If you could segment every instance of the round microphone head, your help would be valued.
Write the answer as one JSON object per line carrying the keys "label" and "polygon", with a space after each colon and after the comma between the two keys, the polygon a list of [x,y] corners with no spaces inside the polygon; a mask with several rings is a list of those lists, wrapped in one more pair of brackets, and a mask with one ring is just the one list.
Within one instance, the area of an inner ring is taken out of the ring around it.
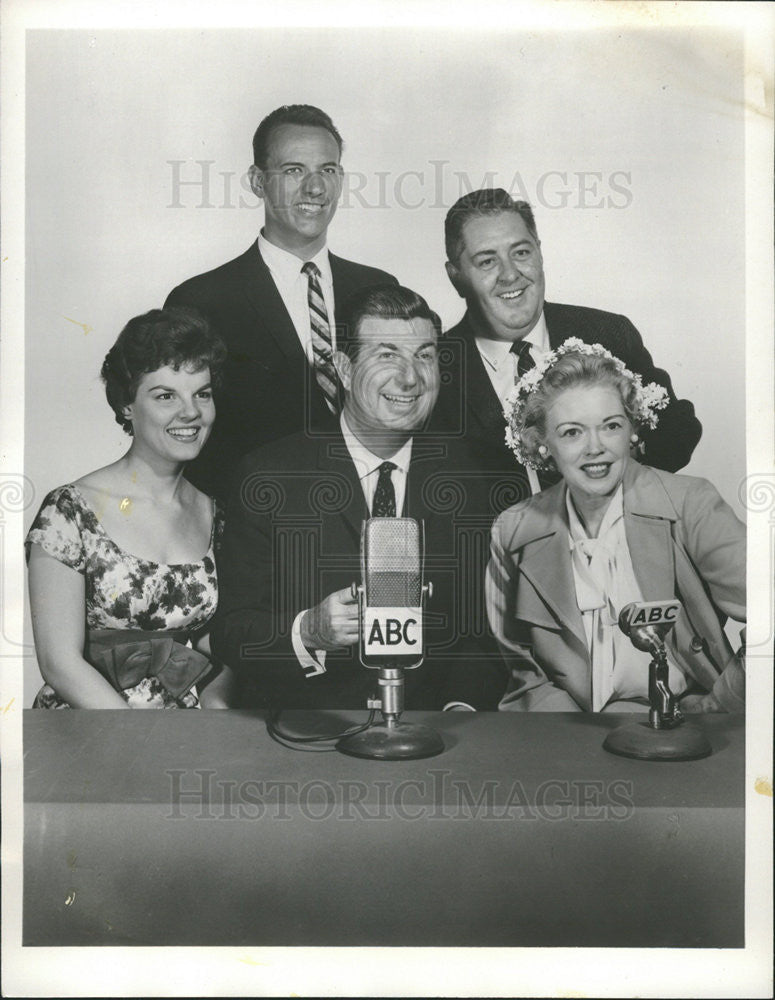
{"label": "round microphone head", "polygon": [[621,631],[628,636],[630,635],[630,619],[632,611],[635,605],[631,603],[622,608],[618,617],[618,624]]}
{"label": "round microphone head", "polygon": [[661,637],[658,630],[652,625],[644,623],[633,626],[632,621],[635,611],[639,606],[635,603],[631,603],[622,608],[618,617],[618,623],[622,632],[629,637],[633,645],[641,651],[654,653],[661,645]]}

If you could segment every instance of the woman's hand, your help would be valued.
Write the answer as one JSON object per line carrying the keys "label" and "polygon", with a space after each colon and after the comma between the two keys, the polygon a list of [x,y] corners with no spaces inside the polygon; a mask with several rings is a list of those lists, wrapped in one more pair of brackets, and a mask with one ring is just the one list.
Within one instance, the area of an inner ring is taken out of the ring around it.
{"label": "woman's hand", "polygon": [[198,684],[200,704],[203,709],[227,709],[235,706],[236,684],[234,675],[230,668],[220,664],[219,672],[211,680],[207,680],[204,687]]}
{"label": "woman's hand", "polygon": [[711,691],[708,694],[702,695],[693,694],[687,695],[680,699],[679,703],[679,707],[683,712],[688,714],[707,713],[724,712],[725,711]]}

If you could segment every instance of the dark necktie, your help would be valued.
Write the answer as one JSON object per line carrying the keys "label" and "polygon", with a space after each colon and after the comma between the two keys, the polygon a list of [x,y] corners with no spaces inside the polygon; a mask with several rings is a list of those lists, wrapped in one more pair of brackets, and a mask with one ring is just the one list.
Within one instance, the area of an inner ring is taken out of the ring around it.
{"label": "dark necktie", "polygon": [[316,379],[332,412],[338,412],[338,381],[332,358],[332,347],[329,320],[319,280],[320,271],[313,262],[309,261],[303,264],[302,271],[308,278],[308,301],[315,373]]}
{"label": "dark necktie", "polygon": [[[512,343],[510,352],[517,356],[517,380],[521,378],[526,372],[535,367],[535,362],[531,356],[528,342],[521,340]],[[537,475],[541,488],[545,489],[559,481],[561,477],[556,471],[548,469],[537,470]]]}
{"label": "dark necktie", "polygon": [[535,362],[530,353],[530,344],[524,340],[513,341],[509,351],[517,356],[517,380],[522,378],[529,370],[535,367]]}
{"label": "dark necktie", "polygon": [[374,495],[372,507],[372,517],[396,517],[396,502],[394,485],[391,478],[392,471],[397,468],[396,464],[386,460],[379,467],[379,475]]}

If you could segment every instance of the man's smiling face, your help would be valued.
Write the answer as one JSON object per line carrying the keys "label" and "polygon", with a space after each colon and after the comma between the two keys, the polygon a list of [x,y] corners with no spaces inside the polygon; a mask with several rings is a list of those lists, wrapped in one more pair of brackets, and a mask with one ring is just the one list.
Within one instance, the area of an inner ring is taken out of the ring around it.
{"label": "man's smiling face", "polygon": [[269,139],[266,170],[252,165],[249,174],[253,192],[264,201],[265,214],[264,235],[273,244],[307,259],[317,253],[325,244],[327,228],[335,213],[342,186],[342,174],[338,144],[333,135],[323,127],[286,124],[274,128]]}
{"label": "man's smiling face", "polygon": [[358,437],[360,432],[370,436],[381,431],[404,433],[408,436],[427,422],[438,396],[440,376],[439,372],[436,329],[429,319],[391,319],[367,316],[360,322],[357,338],[357,348],[353,359],[340,353],[338,366],[345,391],[344,411],[349,427]]}
{"label": "man's smiling face", "polygon": [[468,305],[483,328],[481,332],[495,339],[513,341],[521,339],[535,327],[543,310],[545,282],[539,241],[530,232],[523,218],[516,212],[504,211],[493,215],[473,216],[466,221],[462,230],[462,249],[456,262],[447,261],[448,276],[461,296],[466,298]]}

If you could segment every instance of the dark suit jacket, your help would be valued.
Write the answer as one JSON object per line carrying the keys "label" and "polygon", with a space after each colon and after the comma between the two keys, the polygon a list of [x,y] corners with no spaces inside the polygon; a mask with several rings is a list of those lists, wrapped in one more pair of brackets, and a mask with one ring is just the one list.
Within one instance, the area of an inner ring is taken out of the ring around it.
{"label": "dark suit jacket", "polygon": [[[235,669],[242,683],[242,705],[249,707],[365,708],[367,696],[376,690],[376,672],[359,665],[357,647],[326,653],[326,673],[307,677],[293,652],[291,630],[296,614],[361,579],[359,560],[361,524],[368,515],[361,486],[341,432],[326,439],[299,434],[256,450],[242,461],[227,512],[225,533],[219,560],[219,605],[212,636],[213,652]],[[483,587],[493,513],[488,510],[481,472],[459,443],[437,442],[417,436],[414,440],[403,514],[425,522],[425,579],[433,582],[434,591],[425,616],[425,662],[419,669],[406,671],[406,708],[438,710],[451,700],[461,700],[479,709],[495,709],[508,681],[505,668],[487,623]]]}
{"label": "dark suit jacket", "polygon": [[[198,308],[210,321],[227,344],[228,354],[222,385],[215,393],[217,417],[210,437],[198,458],[187,467],[185,476],[203,491],[225,501],[230,477],[242,456],[260,445],[302,430],[321,430],[337,428],[305,356],[298,335],[255,241],[245,253],[220,267],[185,281],[170,293],[164,306],[180,305]],[[394,277],[383,271],[348,261],[330,254],[337,315],[350,294],[361,288],[382,283],[397,283]]]}
{"label": "dark suit jacket", "polygon": [[[723,627],[728,616],[744,622],[746,609],[746,529],[708,481],[698,478],[673,475],[629,461],[623,478],[625,530],[634,572],[645,601],[679,598],[683,608],[666,641],[674,660],[696,689],[713,692],[726,711],[743,711],[745,682],[742,663],[734,654]],[[494,527],[487,588],[488,612],[511,673],[510,689],[501,707],[519,711],[591,710],[591,665],[581,613],[578,609],[568,539],[565,486],[561,483],[502,513]]]}
{"label": "dark suit jacket", "polygon": [[[654,381],[668,389],[670,400],[668,407],[659,413],[659,422],[655,431],[644,431],[641,435],[645,448],[643,462],[666,471],[676,471],[687,464],[701,435],[701,425],[695,416],[692,402],[676,399],[668,373],[656,367],[637,330],[626,317],[594,309],[546,302],[544,310],[551,348],[556,348],[569,337],[576,337],[587,343],[599,343],[622,361],[631,370],[642,375],[644,384]],[[431,428],[460,434],[477,453],[489,469],[509,474],[516,499],[529,497],[530,491],[526,473],[505,444],[505,422],[501,406],[476,345],[474,331],[467,312],[461,321],[444,336],[442,388]]]}

